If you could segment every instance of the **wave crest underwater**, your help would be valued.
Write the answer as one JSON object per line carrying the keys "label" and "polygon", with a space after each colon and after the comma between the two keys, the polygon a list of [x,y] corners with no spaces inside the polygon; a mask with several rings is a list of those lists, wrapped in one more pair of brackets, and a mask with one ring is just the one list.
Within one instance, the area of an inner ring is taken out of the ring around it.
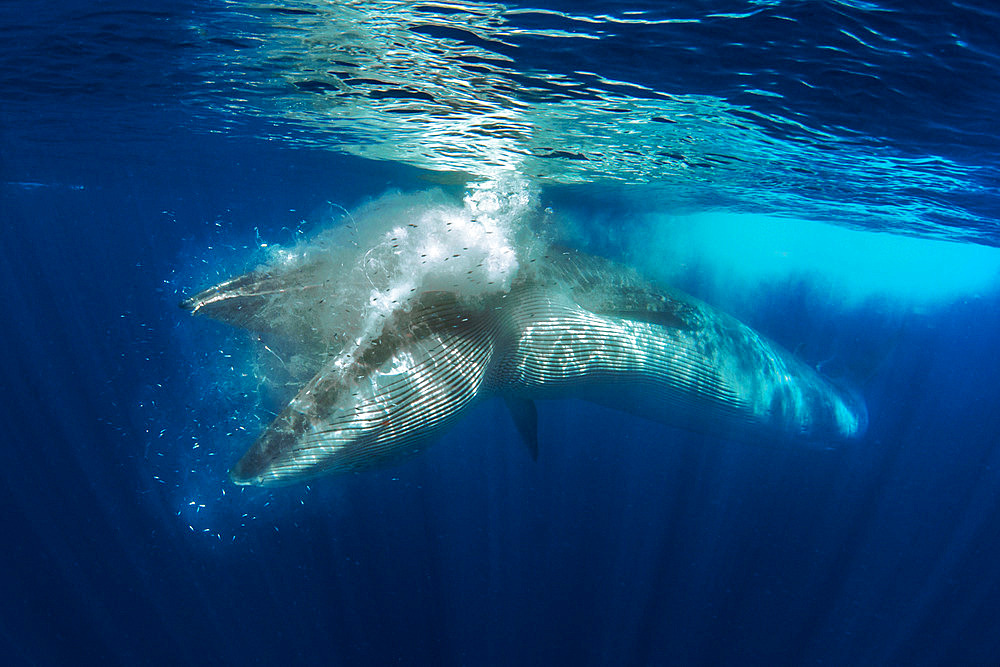
{"label": "wave crest underwater", "polygon": [[290,249],[273,249],[270,261],[252,271],[204,291],[182,303],[188,310],[255,331],[274,335],[307,382],[229,473],[237,484],[277,485],[331,472],[363,469],[420,451],[484,397],[503,396],[528,447],[537,457],[537,414],[533,399],[579,397],[682,428],[748,441],[790,441],[829,444],[862,436],[868,423],[864,403],[856,393],[840,389],[793,356],[738,321],[683,293],[653,285],[628,268],[552,244],[543,232],[545,216],[528,184],[511,178],[472,185],[460,205],[438,193],[386,195],[357,210],[350,225],[332,229]]}

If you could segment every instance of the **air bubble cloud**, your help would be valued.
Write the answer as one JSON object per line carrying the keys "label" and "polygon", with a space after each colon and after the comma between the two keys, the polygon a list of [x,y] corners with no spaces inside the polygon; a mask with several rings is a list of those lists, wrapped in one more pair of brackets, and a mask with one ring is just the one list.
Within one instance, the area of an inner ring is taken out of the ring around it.
{"label": "air bubble cloud", "polygon": [[523,181],[512,178],[492,180],[471,185],[461,202],[438,191],[385,195],[359,208],[340,225],[294,247],[271,249],[269,260],[255,271],[281,277],[280,296],[272,299],[259,316],[272,323],[275,330],[295,332],[288,344],[313,358],[305,370],[334,354],[345,356],[379,336],[386,322],[395,314],[410,309],[420,295],[433,291],[447,291],[469,301],[508,291],[522,264],[538,247],[533,226],[538,210],[535,192]]}

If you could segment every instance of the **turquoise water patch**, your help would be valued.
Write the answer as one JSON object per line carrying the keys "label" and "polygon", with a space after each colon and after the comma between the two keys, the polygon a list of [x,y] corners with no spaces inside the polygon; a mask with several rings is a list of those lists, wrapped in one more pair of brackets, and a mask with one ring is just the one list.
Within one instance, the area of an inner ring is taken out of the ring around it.
{"label": "turquoise water patch", "polygon": [[870,299],[893,299],[916,305],[929,305],[982,295],[1000,288],[1000,249],[979,245],[848,229],[817,222],[764,216],[716,212],[677,216],[651,217],[647,225],[635,226],[628,244],[637,264],[648,274],[669,283],[690,272],[700,272],[720,290],[745,290],[791,280],[808,280],[827,290],[832,301],[856,306]]}

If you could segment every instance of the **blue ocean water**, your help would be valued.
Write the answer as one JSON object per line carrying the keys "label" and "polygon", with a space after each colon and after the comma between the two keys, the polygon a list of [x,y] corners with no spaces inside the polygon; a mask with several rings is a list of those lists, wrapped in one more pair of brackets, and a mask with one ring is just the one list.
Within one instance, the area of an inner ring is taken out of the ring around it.
{"label": "blue ocean water", "polygon": [[[0,270],[6,316],[0,331],[3,440],[0,638],[7,664],[552,664],[987,665],[1000,660],[1000,498],[1000,357],[995,352],[1000,323],[1000,125],[1000,13],[988,2],[405,2],[179,2],[157,7],[130,1],[0,4]],[[462,198],[474,184],[514,174],[563,241],[627,264],[729,311],[835,379],[860,387],[871,422],[865,439],[833,450],[753,446],[673,429],[582,402],[554,401],[540,405],[540,456],[532,462],[501,402],[487,401],[425,453],[393,467],[271,490],[232,486],[225,471],[270,420],[286,395],[252,335],[183,313],[178,301],[326,228],[349,224],[357,208],[390,192]]]}

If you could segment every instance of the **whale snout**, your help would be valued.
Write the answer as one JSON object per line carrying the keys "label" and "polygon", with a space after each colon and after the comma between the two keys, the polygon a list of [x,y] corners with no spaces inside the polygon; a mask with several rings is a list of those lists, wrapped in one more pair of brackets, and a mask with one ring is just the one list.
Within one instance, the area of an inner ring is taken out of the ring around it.
{"label": "whale snout", "polygon": [[288,421],[283,420],[273,424],[235,464],[229,471],[230,480],[236,485],[245,486],[276,486],[288,483],[298,476],[302,465],[294,461],[299,439],[294,428]]}
{"label": "whale snout", "polygon": [[243,458],[229,470],[229,478],[232,483],[241,486],[245,486],[262,485],[263,479],[261,475],[250,471],[247,467],[241,464],[243,460]]}

